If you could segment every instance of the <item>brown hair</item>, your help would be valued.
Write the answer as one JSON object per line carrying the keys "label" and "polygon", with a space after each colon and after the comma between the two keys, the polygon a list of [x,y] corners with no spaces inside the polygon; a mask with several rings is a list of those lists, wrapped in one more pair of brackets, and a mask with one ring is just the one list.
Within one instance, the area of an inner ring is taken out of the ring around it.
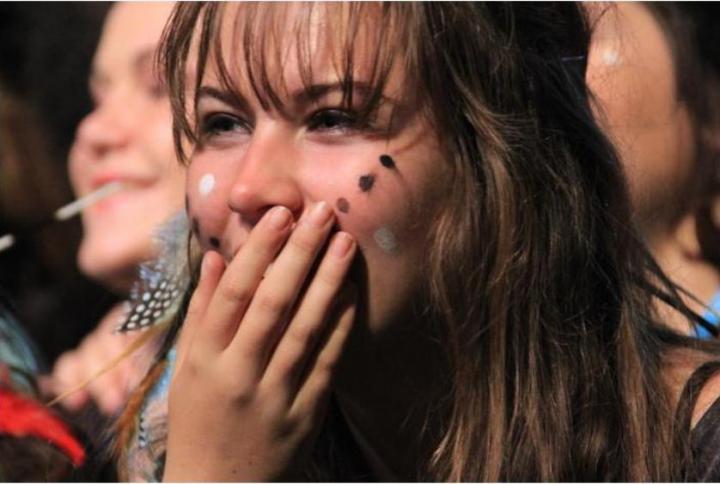
{"label": "brown hair", "polygon": [[[427,279],[427,311],[439,325],[451,367],[451,396],[443,433],[425,467],[409,478],[440,480],[666,480],[692,478],[689,462],[689,416],[697,389],[683,396],[683,414],[675,425],[671,392],[662,375],[664,350],[694,344],[653,321],[650,302],[653,292],[684,309],[671,287],[629,226],[630,211],[617,157],[593,119],[584,82],[589,36],[582,10],[576,4],[440,3],[396,3],[383,4],[337,3],[304,6],[292,25],[285,24],[283,4],[241,4],[232,31],[243,47],[231,57],[247,69],[252,92],[263,106],[281,107],[282,79],[269,74],[268,67],[280,52],[278,38],[293,40],[306,83],[312,78],[310,20],[320,8],[334,30],[326,33],[340,55],[336,66],[345,89],[343,102],[352,106],[356,38],[367,34],[375,65],[359,112],[368,114],[377,106],[392,63],[403,65],[408,96],[415,96],[444,146],[453,175],[448,189],[447,208],[435,223]],[[196,89],[200,86],[207,63],[214,62],[228,91],[237,93],[232,68],[222,57],[219,31],[226,4],[183,3],[177,6],[160,48],[174,109],[176,145],[182,159],[185,145],[199,142],[185,95],[187,57],[197,47]]]}

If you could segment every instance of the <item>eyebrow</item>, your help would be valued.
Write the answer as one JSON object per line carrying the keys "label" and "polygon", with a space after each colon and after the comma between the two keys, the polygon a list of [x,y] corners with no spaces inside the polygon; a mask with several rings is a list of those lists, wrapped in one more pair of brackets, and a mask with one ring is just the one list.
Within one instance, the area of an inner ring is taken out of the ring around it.
{"label": "eyebrow", "polygon": [[[343,84],[339,82],[334,83],[314,84],[297,90],[291,94],[290,98],[292,103],[297,106],[303,106],[317,101],[325,96],[335,92],[343,92]],[[198,88],[197,98],[198,102],[204,97],[210,97],[230,106],[240,109],[247,109],[249,104],[245,98],[239,93],[233,93],[210,86],[205,85]],[[356,82],[353,85],[353,90],[362,95],[372,92],[368,83]],[[393,99],[381,94],[381,103],[387,102],[398,103]]]}
{"label": "eyebrow", "polygon": [[210,97],[236,109],[247,110],[250,105],[242,95],[223,90],[210,86],[203,85],[199,87],[196,98],[198,104],[202,98]]}
{"label": "eyebrow", "polygon": [[[155,46],[149,46],[140,50],[138,54],[134,55],[131,61],[133,70],[137,73],[141,73],[145,69],[154,67],[152,63],[155,52]],[[106,81],[108,77],[105,70],[98,68],[98,66],[94,64],[91,68],[89,79],[90,83],[102,83]]]}

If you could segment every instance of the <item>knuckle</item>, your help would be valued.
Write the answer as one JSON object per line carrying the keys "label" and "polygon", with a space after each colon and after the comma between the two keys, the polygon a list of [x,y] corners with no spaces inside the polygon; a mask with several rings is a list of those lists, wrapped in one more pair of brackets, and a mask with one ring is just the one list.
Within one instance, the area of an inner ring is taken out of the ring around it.
{"label": "knuckle", "polygon": [[255,401],[257,394],[256,385],[245,382],[239,382],[234,385],[225,385],[222,387],[226,389],[226,397],[230,399],[236,407],[244,408],[250,406]]}
{"label": "knuckle", "polygon": [[272,431],[273,437],[280,440],[285,440],[297,434],[302,425],[301,419],[287,416],[281,419],[273,426]]}
{"label": "knuckle", "polygon": [[318,325],[312,324],[299,324],[291,330],[289,335],[297,346],[307,346],[313,343],[317,338],[319,333],[319,329]]}
{"label": "knuckle", "polygon": [[327,381],[329,383],[335,370],[338,360],[338,359],[333,356],[321,355],[318,356],[316,367],[315,376],[319,382]]}
{"label": "knuckle", "polygon": [[320,269],[316,276],[319,283],[323,286],[329,289],[335,289],[341,286],[343,279],[340,272],[333,269],[337,269],[337,267],[325,267]]}
{"label": "knuckle", "polygon": [[285,311],[289,304],[286,297],[278,293],[266,293],[258,296],[257,303],[262,311],[274,314],[279,314]]}
{"label": "knuckle", "polygon": [[318,242],[317,237],[313,237],[313,234],[309,233],[305,231],[299,231],[289,240],[289,244],[296,250],[304,254],[311,255],[315,252],[318,247]]}
{"label": "knuckle", "polygon": [[241,306],[245,306],[249,303],[251,299],[251,295],[249,291],[245,288],[238,287],[231,284],[227,284],[219,293],[221,298],[223,302],[229,304],[233,304]]}

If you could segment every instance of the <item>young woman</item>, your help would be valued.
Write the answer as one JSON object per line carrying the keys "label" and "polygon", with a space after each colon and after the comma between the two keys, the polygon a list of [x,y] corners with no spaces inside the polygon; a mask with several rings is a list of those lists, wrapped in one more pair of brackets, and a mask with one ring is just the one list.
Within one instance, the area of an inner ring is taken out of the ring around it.
{"label": "young woman", "polygon": [[[95,56],[89,84],[96,108],[79,124],[70,157],[70,175],[76,195],[83,196],[110,182],[122,182],[123,189],[83,212],[83,236],[77,262],[84,273],[126,297],[138,272],[138,266],[156,255],[155,235],[161,225],[183,206],[184,170],[176,164],[173,149],[170,106],[165,85],[155,72],[153,60],[162,30],[174,4],[160,3],[117,3],[109,11]],[[57,395],[76,388],[104,368],[131,343],[132,338],[113,333],[124,313],[121,303],[106,315],[95,330],[75,350],[62,354],[53,370],[53,388]],[[131,388],[146,370],[134,357],[117,365],[109,372],[91,381],[87,386],[60,401],[69,409],[77,409],[92,399],[103,412],[110,415],[121,409]]]}
{"label": "young woman", "polygon": [[[720,70],[713,51],[719,40],[714,25],[703,25],[702,17],[709,15],[694,6],[648,3],[622,4],[615,5],[591,4],[594,30],[588,70],[588,82],[597,99],[599,117],[616,145],[627,174],[636,224],[659,264],[672,279],[693,295],[684,295],[686,304],[716,326],[719,320],[720,296],[720,223],[715,215],[720,183]],[[665,322],[686,333],[695,333],[681,313],[660,309]],[[698,327],[697,335],[711,338],[717,330]]]}
{"label": "young woman", "polygon": [[[669,331],[652,316],[651,300],[656,294],[683,308],[630,227],[629,210],[617,158],[593,120],[584,84],[589,37],[580,7],[574,4],[440,3],[341,4],[209,4],[179,4],[167,31],[163,51],[177,128],[176,146],[188,161],[187,208],[196,241],[204,250],[199,278],[186,312],[178,314],[179,340],[171,341],[126,410],[120,442],[129,475],[172,480],[364,479],[409,480],[670,480],[717,476],[717,469],[703,464],[703,451],[714,452],[715,423],[702,415],[718,410],[713,344],[696,342]],[[156,402],[169,387],[168,437]]]}

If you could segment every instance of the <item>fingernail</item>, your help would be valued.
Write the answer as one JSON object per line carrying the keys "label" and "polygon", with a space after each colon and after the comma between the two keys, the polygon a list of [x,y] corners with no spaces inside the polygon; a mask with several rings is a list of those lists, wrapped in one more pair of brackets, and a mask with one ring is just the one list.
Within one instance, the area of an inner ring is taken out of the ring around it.
{"label": "fingernail", "polygon": [[308,218],[309,222],[319,228],[324,227],[329,220],[332,213],[328,205],[325,201],[321,201],[315,205],[311,211]]}
{"label": "fingernail", "polygon": [[280,206],[272,208],[269,221],[271,227],[277,230],[284,229],[289,223],[291,219],[291,213],[286,207]]}
{"label": "fingernail", "polygon": [[354,242],[352,238],[349,234],[342,232],[338,232],[334,237],[329,248],[329,253],[336,257],[341,258],[345,256],[349,251],[353,245]]}

